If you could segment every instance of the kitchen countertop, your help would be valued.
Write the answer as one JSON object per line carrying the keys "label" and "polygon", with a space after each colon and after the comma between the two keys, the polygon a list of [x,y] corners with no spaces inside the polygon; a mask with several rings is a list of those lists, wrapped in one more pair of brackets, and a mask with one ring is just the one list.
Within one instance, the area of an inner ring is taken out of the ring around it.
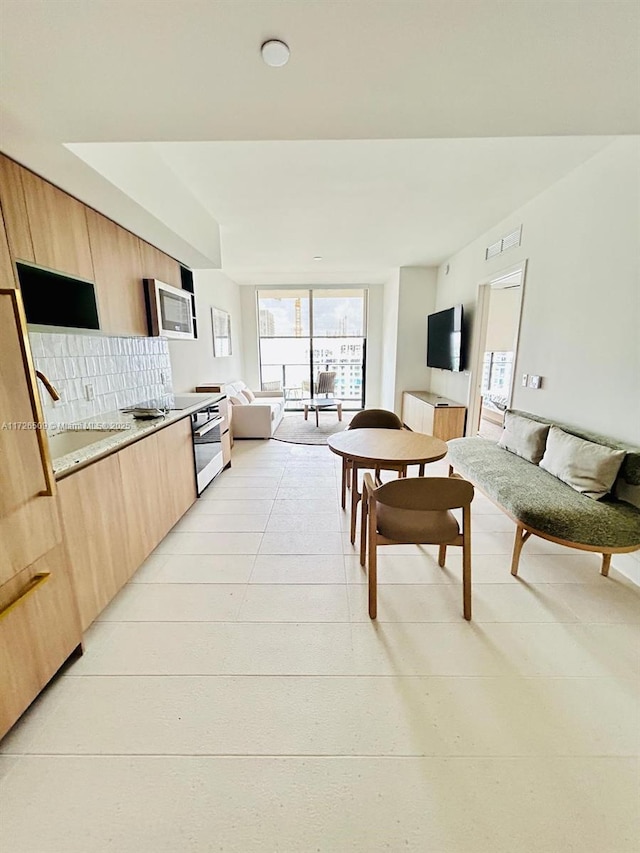
{"label": "kitchen countertop", "polygon": [[64,455],[55,456],[55,435],[49,437],[49,442],[55,479],[59,480],[80,469],[123,448],[128,445],[192,414],[207,405],[213,404],[224,398],[225,394],[186,393],[179,396],[194,400],[189,407],[177,410],[170,410],[166,416],[144,420],[119,411],[108,412],[77,423],[85,430],[118,430],[107,437],[102,437],[87,445]]}

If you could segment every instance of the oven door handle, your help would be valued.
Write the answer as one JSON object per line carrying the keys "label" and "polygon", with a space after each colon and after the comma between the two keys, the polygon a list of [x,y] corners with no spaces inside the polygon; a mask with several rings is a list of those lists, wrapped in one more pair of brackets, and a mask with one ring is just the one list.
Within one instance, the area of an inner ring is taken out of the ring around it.
{"label": "oven door handle", "polygon": [[212,418],[199,428],[193,431],[193,435],[196,437],[201,437],[216,427],[223,423],[224,419],[222,416]]}

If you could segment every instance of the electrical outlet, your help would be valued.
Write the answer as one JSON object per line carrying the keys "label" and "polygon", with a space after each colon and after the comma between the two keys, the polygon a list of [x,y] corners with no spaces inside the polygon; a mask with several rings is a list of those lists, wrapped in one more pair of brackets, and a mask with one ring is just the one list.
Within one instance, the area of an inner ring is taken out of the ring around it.
{"label": "electrical outlet", "polygon": [[83,388],[85,397],[87,401],[91,401],[95,399],[95,394],[94,387],[92,384],[86,383]]}
{"label": "electrical outlet", "polygon": [[531,375],[528,382],[529,388],[534,389],[540,389],[542,382],[542,377],[538,375]]}
{"label": "electrical outlet", "polygon": [[528,374],[524,373],[523,375],[522,373],[522,382],[521,380],[522,387],[527,387],[528,383]]}

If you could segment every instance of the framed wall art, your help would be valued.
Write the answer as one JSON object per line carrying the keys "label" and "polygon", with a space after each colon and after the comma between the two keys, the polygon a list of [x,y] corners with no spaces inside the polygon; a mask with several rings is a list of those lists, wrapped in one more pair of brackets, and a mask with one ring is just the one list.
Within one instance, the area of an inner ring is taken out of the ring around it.
{"label": "framed wall art", "polygon": [[214,357],[225,357],[232,355],[231,326],[231,319],[229,313],[217,308],[212,307],[213,351]]}

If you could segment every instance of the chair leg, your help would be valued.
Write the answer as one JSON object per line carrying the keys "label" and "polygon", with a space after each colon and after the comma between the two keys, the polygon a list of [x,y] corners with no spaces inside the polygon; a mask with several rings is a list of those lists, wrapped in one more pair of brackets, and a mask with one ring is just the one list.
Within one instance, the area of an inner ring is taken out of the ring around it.
{"label": "chair leg", "polygon": [[346,503],[347,480],[348,468],[347,458],[343,456],[342,461],[342,471],[341,494],[341,505],[343,510],[345,509]]}
{"label": "chair leg", "polygon": [[425,464],[421,464],[419,465],[419,469],[418,476],[420,477],[424,477],[425,473]]}
{"label": "chair leg", "polygon": [[441,544],[439,547],[438,559],[438,563],[441,568],[445,566],[446,558],[446,554],[447,548],[446,544]]}
{"label": "chair leg", "polygon": [[355,545],[357,512],[358,503],[361,497],[358,491],[358,484],[357,469],[353,468],[352,489],[351,517],[350,534],[350,540],[352,545]]}
{"label": "chair leg", "polygon": [[367,532],[368,516],[368,505],[367,494],[364,492],[361,499],[362,503],[361,520],[360,543],[360,565],[364,568],[366,559]]}
{"label": "chair leg", "polygon": [[612,554],[603,553],[602,558],[601,575],[608,578]]}
{"label": "chair leg", "polygon": [[371,523],[373,519],[369,518],[368,531],[368,606],[370,619],[375,620],[377,617],[377,556],[376,525]]}
{"label": "chair leg", "polygon": [[531,531],[527,531],[522,527],[519,524],[516,529],[512,558],[511,569],[511,573],[514,577],[518,575],[519,560],[522,549],[525,543],[531,535]]}
{"label": "chair leg", "polygon": [[470,621],[472,616],[472,598],[471,575],[471,561],[470,544],[465,536],[463,547],[463,614],[465,620]]}

